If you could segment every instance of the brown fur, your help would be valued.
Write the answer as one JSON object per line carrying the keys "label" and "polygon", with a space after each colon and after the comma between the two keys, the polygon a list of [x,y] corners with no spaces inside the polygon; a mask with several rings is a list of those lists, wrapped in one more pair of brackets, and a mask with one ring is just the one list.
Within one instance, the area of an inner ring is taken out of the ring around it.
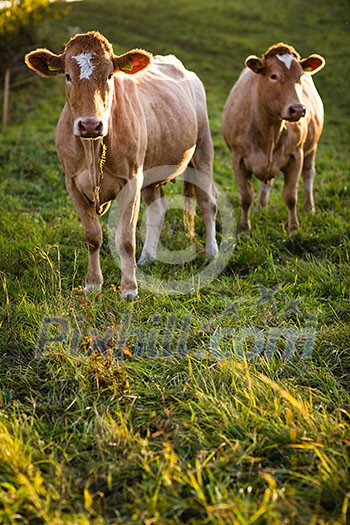
{"label": "brown fur", "polygon": [[278,54],[290,54],[294,55],[297,60],[300,60],[301,57],[300,57],[299,53],[295,50],[293,46],[280,42],[269,47],[267,51],[263,54],[263,58],[266,59],[272,56],[274,56]]}
{"label": "brown fur", "polygon": [[[207,234],[206,255],[217,255],[215,235],[216,198],[212,174],[213,148],[210,132],[203,85],[195,74],[186,70],[175,57],[154,57],[142,50],[133,50],[119,57],[115,55],[109,42],[96,31],[74,37],[66,44],[63,55],[54,55],[46,50],[34,51],[26,56],[28,66],[45,76],[51,76],[53,62],[59,73],[65,73],[67,78],[66,89],[67,101],[57,126],[56,137],[57,151],[65,172],[67,189],[81,219],[89,255],[89,261],[86,282],[87,289],[100,289],[103,281],[98,253],[102,242],[102,232],[96,211],[107,202],[116,198],[122,189],[123,193],[119,201],[120,219],[116,236],[116,243],[121,261],[122,283],[122,296],[132,300],[137,294],[135,251],[135,234],[141,190],[146,204],[151,206],[147,211],[147,231],[145,245],[140,259],[141,263],[154,259],[161,226],[166,211],[161,184],[184,173],[190,161],[199,172],[207,191],[194,188],[204,218]],[[81,125],[96,127],[95,122],[99,123],[107,150],[102,179],[99,174],[99,161],[101,153],[101,137],[91,140],[84,140],[79,136]],[[81,78],[81,71],[75,57],[82,52],[92,53],[93,70],[89,79]],[[151,169],[171,165],[171,170],[164,169],[164,179],[153,182]],[[97,201],[95,188],[101,186]]]}
{"label": "brown fur", "polygon": [[80,52],[88,51],[91,52],[96,52],[101,51],[105,54],[111,56],[113,55],[113,50],[112,46],[109,42],[103,35],[96,31],[91,31],[84,34],[77,34],[71,37],[71,38],[65,46],[65,51],[70,48],[74,45],[78,46]]}
{"label": "brown fur", "polygon": [[[323,106],[310,75],[303,70],[313,73],[324,67],[324,59],[316,54],[302,60],[293,47],[281,42],[270,47],[264,54],[262,59],[252,55],[246,59],[246,67],[231,90],[224,109],[222,129],[225,140],[232,154],[233,168],[239,187],[242,211],[239,232],[250,229],[250,210],[253,198],[252,175],[255,174],[261,181],[260,205],[267,206],[270,187],[273,179],[281,170],[286,178],[283,193],[288,210],[288,229],[291,234],[298,229],[298,221],[296,213],[298,184],[301,173],[305,181],[306,195],[304,209],[314,212],[314,203],[312,187],[315,173],[315,158],[317,146],[323,127]],[[295,57],[288,68],[276,55],[283,55],[287,53]],[[303,117],[304,106],[307,112]]]}

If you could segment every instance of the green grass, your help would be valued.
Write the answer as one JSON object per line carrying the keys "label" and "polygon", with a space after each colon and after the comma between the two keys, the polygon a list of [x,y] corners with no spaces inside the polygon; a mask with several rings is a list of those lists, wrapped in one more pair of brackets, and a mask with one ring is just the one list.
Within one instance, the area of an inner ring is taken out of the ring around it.
{"label": "green grass", "polygon": [[[63,174],[54,151],[54,128],[64,101],[63,80],[38,80],[25,89],[11,93],[11,125],[0,136],[1,211],[0,250],[0,524],[246,524],[346,525],[349,521],[350,371],[349,289],[349,79],[347,37],[348,6],[343,0],[307,4],[294,0],[286,4],[216,0],[110,1],[89,0],[72,4],[66,19],[53,23],[51,49],[57,52],[68,38],[67,26],[101,30],[113,43],[117,53],[140,46],[154,53],[173,53],[200,75],[207,89],[210,120],[215,146],[215,176],[218,187],[228,195],[238,220],[239,212],[238,192],[220,130],[221,113],[225,99],[248,54],[261,54],[270,44],[282,40],[294,45],[303,56],[316,51],[326,57],[327,67],[314,78],[326,106],[326,124],[318,152],[315,191],[316,215],[299,214],[301,231],[291,239],[286,233],[286,210],[281,197],[282,176],[275,181],[269,209],[252,213],[253,237],[237,241],[229,263],[211,283],[182,296],[158,295],[141,288],[139,300],[131,304],[120,301],[120,271],[108,247],[107,218],[103,218],[105,241],[102,249],[103,293],[93,296],[82,293],[87,258],[79,220],[65,191]],[[162,281],[193,276],[205,265],[201,256],[192,263],[174,267],[158,262],[146,272]],[[179,212],[171,210],[161,240],[168,249],[187,247]],[[196,218],[197,248],[203,249],[203,222]],[[179,193],[179,184],[165,189],[174,195]]]}

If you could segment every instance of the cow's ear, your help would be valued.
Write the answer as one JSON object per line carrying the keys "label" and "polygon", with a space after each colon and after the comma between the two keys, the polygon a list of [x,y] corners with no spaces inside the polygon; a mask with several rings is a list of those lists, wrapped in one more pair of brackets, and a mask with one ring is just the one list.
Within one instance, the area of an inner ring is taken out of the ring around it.
{"label": "cow's ear", "polygon": [[113,58],[114,72],[121,71],[127,74],[134,74],[148,67],[152,60],[152,55],[146,51],[138,49],[134,49],[120,56],[114,56]]}
{"label": "cow's ear", "polygon": [[245,62],[245,65],[255,73],[260,74],[264,72],[265,70],[265,64],[264,60],[261,59],[254,55],[249,55],[251,56],[248,56]]}
{"label": "cow's ear", "polygon": [[315,54],[313,54],[306,58],[301,60],[300,64],[305,72],[307,72],[311,74],[315,74],[317,72],[325,66],[325,60],[322,56]]}
{"label": "cow's ear", "polygon": [[45,77],[53,76],[64,73],[64,60],[63,55],[57,55],[45,49],[40,48],[29,53],[25,57],[25,62],[28,67],[33,70],[37,73]]}

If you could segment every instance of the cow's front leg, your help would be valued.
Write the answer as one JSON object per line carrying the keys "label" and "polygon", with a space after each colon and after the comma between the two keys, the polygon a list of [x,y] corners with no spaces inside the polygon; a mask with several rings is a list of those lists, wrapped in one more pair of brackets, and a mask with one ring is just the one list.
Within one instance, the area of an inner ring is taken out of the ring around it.
{"label": "cow's front leg", "polygon": [[67,179],[67,189],[69,194],[80,217],[83,229],[84,238],[88,251],[88,268],[85,283],[85,291],[101,291],[103,280],[100,264],[100,248],[102,244],[102,229],[96,212],[95,205],[88,203],[78,190],[73,179]]}
{"label": "cow's front leg", "polygon": [[250,211],[251,207],[254,197],[254,192],[252,184],[252,177],[251,173],[246,170],[243,159],[234,157],[232,160],[234,173],[239,187],[241,207],[241,217],[238,229],[238,235],[242,234],[244,232],[250,232],[251,228],[250,219]]}
{"label": "cow's front leg", "polygon": [[134,300],[138,293],[136,277],[136,227],[139,213],[141,189],[143,180],[142,175],[136,174],[127,183],[117,197],[120,215],[115,240],[116,244],[116,248],[119,254],[121,267],[121,294],[123,299]]}
{"label": "cow's front leg", "polygon": [[298,187],[301,172],[303,157],[301,152],[291,158],[285,172],[283,192],[283,197],[288,210],[288,233],[293,234],[297,232],[299,227],[299,222],[297,217]]}

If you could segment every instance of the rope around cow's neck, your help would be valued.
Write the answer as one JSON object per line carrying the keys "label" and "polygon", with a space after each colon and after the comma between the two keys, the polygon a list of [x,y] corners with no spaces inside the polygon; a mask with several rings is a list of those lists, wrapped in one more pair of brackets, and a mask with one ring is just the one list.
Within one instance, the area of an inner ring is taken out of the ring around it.
{"label": "rope around cow's neck", "polygon": [[99,159],[99,166],[98,179],[96,182],[96,186],[94,190],[94,193],[97,213],[99,213],[100,208],[101,206],[100,202],[100,198],[101,184],[103,179],[104,173],[104,167],[106,160],[107,151],[107,147],[102,138],[101,141],[101,151]]}

